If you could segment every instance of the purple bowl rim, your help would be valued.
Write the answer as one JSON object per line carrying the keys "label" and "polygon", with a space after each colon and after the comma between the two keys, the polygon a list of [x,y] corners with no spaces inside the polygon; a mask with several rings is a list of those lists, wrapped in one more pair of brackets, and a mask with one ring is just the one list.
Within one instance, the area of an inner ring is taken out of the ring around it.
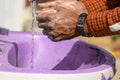
{"label": "purple bowl rim", "polygon": [[[81,70],[83,69],[80,70],[65,70],[67,71],[63,70],[42,70],[38,71],[34,70],[29,70],[28,68],[28,70],[24,68],[19,68],[15,69],[17,68],[15,67],[10,64],[7,64],[11,67],[8,69],[0,69],[0,72],[6,72],[10,73],[8,72],[13,73],[22,73],[26,74],[24,73],[30,74],[34,74],[32,73],[37,74],[41,74],[39,73],[46,74],[75,74],[82,73],[82,74],[86,73],[90,73],[97,72],[111,68],[113,68],[115,65],[115,61],[114,61],[110,64],[112,65],[107,65],[103,64],[97,67],[86,69]],[[9,33],[12,34],[17,33],[20,34],[26,34],[27,35],[32,33],[28,32],[19,32],[13,31]],[[38,36],[39,35],[44,35],[40,33],[37,33],[34,35]],[[78,39],[72,39],[72,41],[78,41]],[[102,48],[99,49],[104,50]],[[88,42],[87,44],[89,44]],[[8,68],[7,66],[6,68]]]}

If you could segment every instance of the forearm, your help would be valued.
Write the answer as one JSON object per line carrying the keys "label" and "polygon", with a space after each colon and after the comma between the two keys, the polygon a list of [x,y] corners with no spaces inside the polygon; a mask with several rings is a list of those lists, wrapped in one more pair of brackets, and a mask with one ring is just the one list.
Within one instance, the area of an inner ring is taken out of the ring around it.
{"label": "forearm", "polygon": [[[120,22],[120,7],[118,7],[112,10],[108,10],[100,12],[93,12],[89,13],[88,18],[87,16],[86,24],[89,32],[90,31],[91,32],[93,36],[98,37],[103,36],[107,36],[116,34],[120,34],[120,30],[119,29],[116,31],[111,30],[111,26],[119,22]],[[113,26],[113,30],[115,27],[117,26]],[[120,25],[117,25],[118,28]]]}

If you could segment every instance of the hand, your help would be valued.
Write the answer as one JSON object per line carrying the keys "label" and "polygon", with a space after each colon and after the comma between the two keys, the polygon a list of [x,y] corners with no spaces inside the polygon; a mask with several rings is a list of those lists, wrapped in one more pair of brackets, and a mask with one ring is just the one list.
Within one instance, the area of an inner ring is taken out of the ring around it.
{"label": "hand", "polygon": [[54,1],[46,3],[40,3],[39,6],[41,8],[43,8],[42,11],[38,11],[36,12],[38,16],[37,15],[37,19],[39,22],[38,27],[39,25],[39,27],[44,29],[43,32],[44,34],[48,35],[49,38],[54,41],[58,41],[72,38],[80,35],[79,34],[77,31],[76,26],[78,19],[79,15],[82,13],[87,13],[87,11],[85,7],[80,1],[72,0],[57,0],[55,1]]}
{"label": "hand", "polygon": [[58,6],[61,7],[68,9],[72,11],[73,11],[79,15],[82,13],[88,13],[87,9],[86,8],[82,2],[77,0],[57,0],[53,1],[44,3],[40,3],[37,5],[41,8],[49,8]]}

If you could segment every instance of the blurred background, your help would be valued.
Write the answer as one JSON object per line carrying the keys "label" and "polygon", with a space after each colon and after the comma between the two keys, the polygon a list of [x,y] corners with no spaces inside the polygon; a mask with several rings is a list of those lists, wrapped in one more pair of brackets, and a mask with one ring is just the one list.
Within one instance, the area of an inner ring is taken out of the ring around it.
{"label": "blurred background", "polygon": [[[31,25],[32,19],[31,12],[31,8],[29,3],[28,0],[0,0],[0,26],[6,28],[10,29],[12,31],[16,31],[31,32]],[[78,37],[78,39],[82,40],[87,42],[101,47],[105,49],[110,52],[110,53],[116,57],[117,64],[117,68],[120,67],[120,58],[119,60],[120,56],[120,35],[116,35],[108,37],[94,38],[90,38]],[[120,74],[120,69],[116,69],[118,70],[116,76],[113,80],[120,80],[120,77],[119,72]],[[51,1],[49,0],[36,0],[37,2],[38,3],[47,1]],[[40,30],[36,25],[35,32],[41,32],[41,28]]]}

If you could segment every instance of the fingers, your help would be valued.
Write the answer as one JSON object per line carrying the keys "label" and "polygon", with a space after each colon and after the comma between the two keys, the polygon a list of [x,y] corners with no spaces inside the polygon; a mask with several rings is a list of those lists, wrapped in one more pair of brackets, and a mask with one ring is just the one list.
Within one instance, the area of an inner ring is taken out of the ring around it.
{"label": "fingers", "polygon": [[42,14],[46,14],[44,13],[51,14],[56,13],[56,10],[53,8],[46,8],[39,11],[36,11],[36,12],[37,15]]}
{"label": "fingers", "polygon": [[60,3],[57,1],[52,1],[52,2],[40,3],[39,2],[38,7],[43,8],[54,7],[58,4]]}
{"label": "fingers", "polygon": [[44,29],[43,32],[44,35],[47,35],[50,40],[55,41],[57,41],[55,39],[62,34],[58,33],[51,29]]}
{"label": "fingers", "polygon": [[49,31],[49,35],[53,36],[54,38],[58,37],[61,33],[55,32],[55,30],[54,30],[50,32]]}
{"label": "fingers", "polygon": [[54,9],[45,9],[41,11],[36,11],[37,16],[36,19],[40,22],[47,22],[51,20],[49,19],[53,19],[55,16],[56,10]]}
{"label": "fingers", "polygon": [[55,28],[55,23],[51,21],[52,22],[46,22],[40,23],[39,21],[38,26],[39,28],[48,29],[54,30]]}
{"label": "fingers", "polygon": [[48,35],[48,37],[52,37],[53,39],[61,35],[60,34],[60,33],[55,32],[53,29],[44,29],[43,32],[44,35]]}
{"label": "fingers", "polygon": [[43,15],[37,15],[36,20],[37,18],[37,22],[38,21],[41,23],[50,21],[51,20],[47,17],[49,16]]}
{"label": "fingers", "polygon": [[50,32],[53,30],[48,28],[46,29],[44,29],[42,33],[45,35],[49,35],[49,31]]}
{"label": "fingers", "polygon": [[73,38],[74,37],[79,36],[79,33],[75,32],[67,34],[62,33],[58,32],[55,30],[53,31],[52,31],[48,33],[49,37],[52,41],[59,41]]}
{"label": "fingers", "polygon": [[77,36],[77,35],[73,33],[74,34],[65,35],[67,34],[62,34],[55,38],[54,39],[53,41],[57,41],[55,42],[63,40],[71,39]]}
{"label": "fingers", "polygon": [[57,42],[58,41],[69,39],[75,36],[76,34],[73,32],[74,33],[70,32],[71,33],[67,34],[63,32],[65,30],[60,31],[62,30],[58,31],[59,30],[54,27],[55,25],[51,27],[50,26],[48,27],[49,24],[44,23],[40,25],[43,26],[43,30],[44,28],[43,33],[43,34],[49,36],[47,37],[53,41]]}
{"label": "fingers", "polygon": [[65,40],[69,38],[70,39],[68,35],[61,35],[57,37],[51,40],[57,42],[59,41],[64,40]]}
{"label": "fingers", "polygon": [[51,31],[48,36],[49,40],[50,38],[51,40],[56,42],[59,41],[67,39],[69,36],[67,35],[62,34],[55,31]]}
{"label": "fingers", "polygon": [[47,14],[36,15],[38,16],[36,18],[39,23],[44,23],[42,22],[46,23],[44,22],[49,22],[55,19],[56,18],[56,14],[49,14],[45,13]]}
{"label": "fingers", "polygon": [[66,35],[62,35],[54,39],[54,41],[60,41],[67,38],[67,36]]}
{"label": "fingers", "polygon": [[49,27],[48,24],[49,23],[38,23],[38,27],[40,28],[47,29]]}

